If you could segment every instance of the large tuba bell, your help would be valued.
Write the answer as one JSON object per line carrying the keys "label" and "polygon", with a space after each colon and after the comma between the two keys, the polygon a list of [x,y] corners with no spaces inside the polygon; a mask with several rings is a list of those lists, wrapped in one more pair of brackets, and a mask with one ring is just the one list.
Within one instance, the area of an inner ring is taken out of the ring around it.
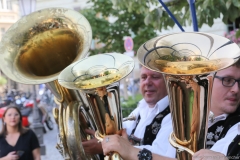
{"label": "large tuba bell", "polygon": [[213,72],[226,68],[238,60],[240,54],[240,50],[237,44],[233,43],[229,39],[219,36],[213,34],[197,32],[189,33],[179,33],[166,35],[154,38],[148,41],[141,46],[137,52],[140,63],[150,69],[164,74],[165,80],[170,102],[171,115],[173,123],[173,132],[169,138],[170,143],[177,149],[177,158],[181,160],[191,160],[193,153],[205,147],[206,134],[208,127],[207,123],[210,105],[212,85],[213,83]]}
{"label": "large tuba bell", "polygon": [[[104,136],[118,133],[118,131],[122,129],[122,112],[120,104],[119,85],[119,81],[126,76],[133,70],[134,66],[134,62],[132,58],[128,56],[116,53],[106,53],[89,57],[78,61],[72,64],[65,69],[61,72],[58,78],[59,83],[64,87],[71,89],[78,89],[84,93],[90,105],[90,109],[94,117],[95,122],[97,130],[94,136],[101,141]],[[110,156],[105,158],[110,160],[121,160],[120,156],[116,153]]]}
{"label": "large tuba bell", "polygon": [[60,72],[66,67],[72,63],[87,56],[91,44],[92,36],[92,32],[90,24],[84,16],[77,12],[69,9],[57,8],[48,8],[30,14],[22,18],[10,27],[8,31],[4,35],[0,44],[0,67],[6,76],[17,82],[27,84],[38,84],[47,83],[54,94],[57,100],[60,104],[60,108],[55,108],[53,112],[54,116],[59,128],[59,140],[57,147],[64,159],[72,159],[77,160],[84,159],[98,159],[98,158],[85,155],[81,142],[81,138],[87,138],[88,134],[85,134],[84,129],[89,128],[96,129],[94,123],[91,119],[91,115],[88,111],[88,107],[85,105],[86,100],[82,99],[81,94],[77,91],[67,89],[59,85],[57,78]]}

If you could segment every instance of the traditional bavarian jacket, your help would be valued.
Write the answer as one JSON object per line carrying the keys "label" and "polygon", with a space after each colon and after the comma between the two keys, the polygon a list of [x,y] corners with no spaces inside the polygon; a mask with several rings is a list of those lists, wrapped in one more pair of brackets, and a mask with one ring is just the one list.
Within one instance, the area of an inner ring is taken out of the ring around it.
{"label": "traditional bavarian jacket", "polygon": [[[240,147],[236,144],[240,144],[240,136],[236,136],[236,135],[240,135],[240,115],[238,111],[236,111],[236,112],[230,115],[225,114],[218,116],[213,119],[209,119],[208,124],[208,130],[206,143],[210,148],[211,146],[211,150],[222,153],[225,155],[229,156],[229,158],[233,159],[237,157],[239,159],[238,155],[240,152]],[[173,149],[167,149],[167,153],[162,155],[169,157],[175,158],[176,153],[176,149],[172,150]],[[160,148],[162,151],[162,147],[166,146],[167,148],[170,143],[168,141],[168,138],[166,135],[165,137],[167,141],[164,141],[164,143],[156,145],[156,148]],[[161,141],[162,141],[162,138],[157,136],[155,140],[152,145],[154,146],[154,142]],[[169,126],[173,127],[172,126],[172,122],[171,118],[169,118]],[[166,120],[169,116],[170,117],[170,114],[165,117]],[[168,135],[169,136],[170,132],[169,131]]]}
{"label": "traditional bavarian jacket", "polygon": [[152,152],[153,153],[157,154],[174,158],[176,154],[172,154],[176,149],[169,143],[168,138],[170,134],[172,131],[172,126],[171,117],[169,113],[169,109],[168,104],[169,106],[168,96],[166,96],[157,103],[154,107],[155,108],[149,108],[148,105],[144,99],[139,102],[138,107],[129,115],[131,116],[135,116],[137,120],[131,121],[127,121],[123,123],[123,128],[125,128],[129,136],[131,135],[140,139],[141,139],[142,144],[141,142],[140,146],[136,146],[134,147],[141,148],[146,148]]}
{"label": "traditional bavarian jacket", "polygon": [[[218,129],[218,131],[216,133],[220,130],[222,130],[221,132],[223,133],[219,134],[218,132],[219,137],[217,142],[212,146],[211,150],[218,152],[220,152],[227,156],[229,156],[229,159],[235,159],[234,157],[238,157],[236,159],[240,159],[240,155],[238,158],[239,152],[238,154],[240,147],[238,149],[239,144],[238,140],[240,133],[240,116],[238,112],[236,112],[233,114],[228,116],[225,121],[226,121],[224,126],[223,129]],[[222,128],[221,125],[220,127]]]}

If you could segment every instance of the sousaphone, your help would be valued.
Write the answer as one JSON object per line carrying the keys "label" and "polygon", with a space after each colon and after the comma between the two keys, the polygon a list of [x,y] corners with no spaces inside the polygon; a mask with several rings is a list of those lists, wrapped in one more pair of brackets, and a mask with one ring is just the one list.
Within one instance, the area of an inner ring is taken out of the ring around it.
{"label": "sousaphone", "polygon": [[87,128],[96,129],[91,117],[91,115],[88,111],[88,107],[82,98],[80,93],[74,90],[69,90],[59,85],[57,78],[60,72],[70,64],[79,60],[80,59],[87,57],[92,38],[92,32],[90,24],[84,16],[74,10],[63,8],[49,8],[40,10],[23,17],[9,28],[2,38],[0,45],[0,67],[4,74],[14,81],[25,84],[38,84],[47,83],[47,84],[60,104],[59,108],[55,108],[53,112],[54,116],[59,128],[59,135],[57,147],[64,159],[72,159],[77,160],[84,159],[99,159],[96,157],[92,157],[85,154],[81,144],[81,140],[82,138],[86,139],[88,135],[83,130]]}
{"label": "sousaphone", "polygon": [[210,107],[211,95],[213,80],[213,73],[230,66],[237,61],[240,55],[240,50],[237,44],[224,37],[208,33],[196,32],[184,32],[182,33],[178,33],[165,35],[154,38],[146,42],[138,49],[137,53],[138,59],[142,65],[154,71],[163,73],[165,80],[170,102],[170,106],[173,128],[173,132],[169,137],[169,141],[177,150],[178,156],[177,154],[178,159],[185,160],[191,160],[193,153],[205,147],[206,135],[208,127],[208,116]]}
{"label": "sousaphone", "polygon": [[[133,70],[134,66],[134,62],[132,58],[128,56],[122,54],[116,53],[105,53],[96,55],[82,59],[70,65],[61,72],[58,78],[59,84],[66,88],[80,90],[85,96],[88,101],[91,111],[93,115],[97,130],[94,136],[101,141],[104,136],[108,135],[117,134],[122,128],[122,111],[120,103],[119,86],[119,81],[128,75]],[[105,157],[105,159],[114,160],[121,160],[120,156],[116,153],[108,157]]]}

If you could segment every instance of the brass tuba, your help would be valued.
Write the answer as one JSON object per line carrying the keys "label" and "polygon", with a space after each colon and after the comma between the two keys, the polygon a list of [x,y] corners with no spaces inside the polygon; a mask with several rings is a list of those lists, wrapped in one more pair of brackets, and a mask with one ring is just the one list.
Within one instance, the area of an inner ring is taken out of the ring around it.
{"label": "brass tuba", "polygon": [[[119,81],[126,76],[133,70],[134,66],[134,62],[132,58],[128,56],[122,54],[114,53],[106,53],[104,54],[100,54],[83,59],[80,60],[72,64],[65,69],[61,72],[58,78],[59,83],[64,87],[71,89],[79,90],[84,94],[90,105],[90,109],[94,117],[95,122],[97,130],[95,134],[96,138],[101,141],[104,136],[118,133],[118,131],[122,129],[122,112],[120,104],[119,85]],[[105,158],[109,159],[120,160],[120,156],[116,153],[110,156]]]}
{"label": "brass tuba", "polygon": [[193,153],[205,147],[205,143],[208,126],[208,117],[210,106],[211,95],[213,80],[213,72],[226,68],[238,60],[240,54],[240,50],[237,44],[234,43],[228,39],[214,34],[197,32],[182,32],[184,33],[179,33],[160,36],[152,39],[146,42],[138,49],[137,53],[138,59],[142,65],[152,70],[163,73],[165,80],[170,102],[170,107],[173,126],[173,132],[169,137],[169,141],[177,150],[177,158],[181,160],[191,160]]}
{"label": "brass tuba", "polygon": [[59,108],[55,108],[53,111],[54,117],[59,128],[59,136],[57,148],[62,155],[64,159],[72,159],[77,160],[84,159],[98,159],[98,158],[85,155],[84,151],[81,145],[81,138],[87,138],[87,134],[85,134],[84,129],[89,128],[96,129],[90,113],[88,110],[88,106],[85,105],[86,100],[84,100],[79,92],[73,90],[69,90],[59,85],[57,78],[60,72],[66,67],[72,63],[87,56],[91,44],[92,36],[91,26],[85,17],[79,13],[73,10],[61,8],[49,8],[34,12],[22,18],[10,27],[4,35],[0,44],[0,68],[9,78],[17,82],[25,84],[39,84],[46,83],[51,89],[60,105]]}

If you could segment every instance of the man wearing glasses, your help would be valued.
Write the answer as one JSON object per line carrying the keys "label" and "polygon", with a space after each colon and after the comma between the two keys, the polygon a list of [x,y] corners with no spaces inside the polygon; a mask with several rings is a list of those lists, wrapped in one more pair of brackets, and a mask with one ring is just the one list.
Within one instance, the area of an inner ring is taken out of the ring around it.
{"label": "man wearing glasses", "polygon": [[[212,92],[211,106],[211,110],[214,115],[209,121],[208,124],[209,129],[208,130],[206,144],[206,148],[210,149],[213,151],[219,152],[229,157],[229,159],[240,159],[240,154],[239,156],[240,150],[240,138],[235,135],[240,135],[240,124],[237,122],[240,122],[240,113],[238,108],[240,103],[240,59],[235,64],[227,68],[220,71],[215,74]],[[206,150],[201,150],[193,155],[196,157],[208,157],[214,153],[205,149]],[[234,136],[235,140],[233,142]],[[237,142],[237,137],[239,139]]]}
{"label": "man wearing glasses", "polygon": [[[240,103],[240,59],[235,64],[231,66],[216,73],[215,76],[212,91],[211,107],[211,111],[214,115],[209,118],[208,126],[208,130],[206,144],[207,149],[203,149],[195,153],[192,160],[212,160],[221,159],[225,160],[227,155],[231,159],[240,159],[240,123],[240,114],[238,110],[238,107]],[[110,140],[106,144],[104,139],[103,143],[102,143],[104,154],[114,151],[118,152],[124,160],[142,160],[137,156],[140,150],[129,145],[129,142],[122,137],[115,135],[112,136],[108,136]],[[164,157],[160,155],[153,154],[152,156],[149,156],[149,160],[173,160],[173,158]],[[235,136],[235,142],[231,143],[233,140]]]}

